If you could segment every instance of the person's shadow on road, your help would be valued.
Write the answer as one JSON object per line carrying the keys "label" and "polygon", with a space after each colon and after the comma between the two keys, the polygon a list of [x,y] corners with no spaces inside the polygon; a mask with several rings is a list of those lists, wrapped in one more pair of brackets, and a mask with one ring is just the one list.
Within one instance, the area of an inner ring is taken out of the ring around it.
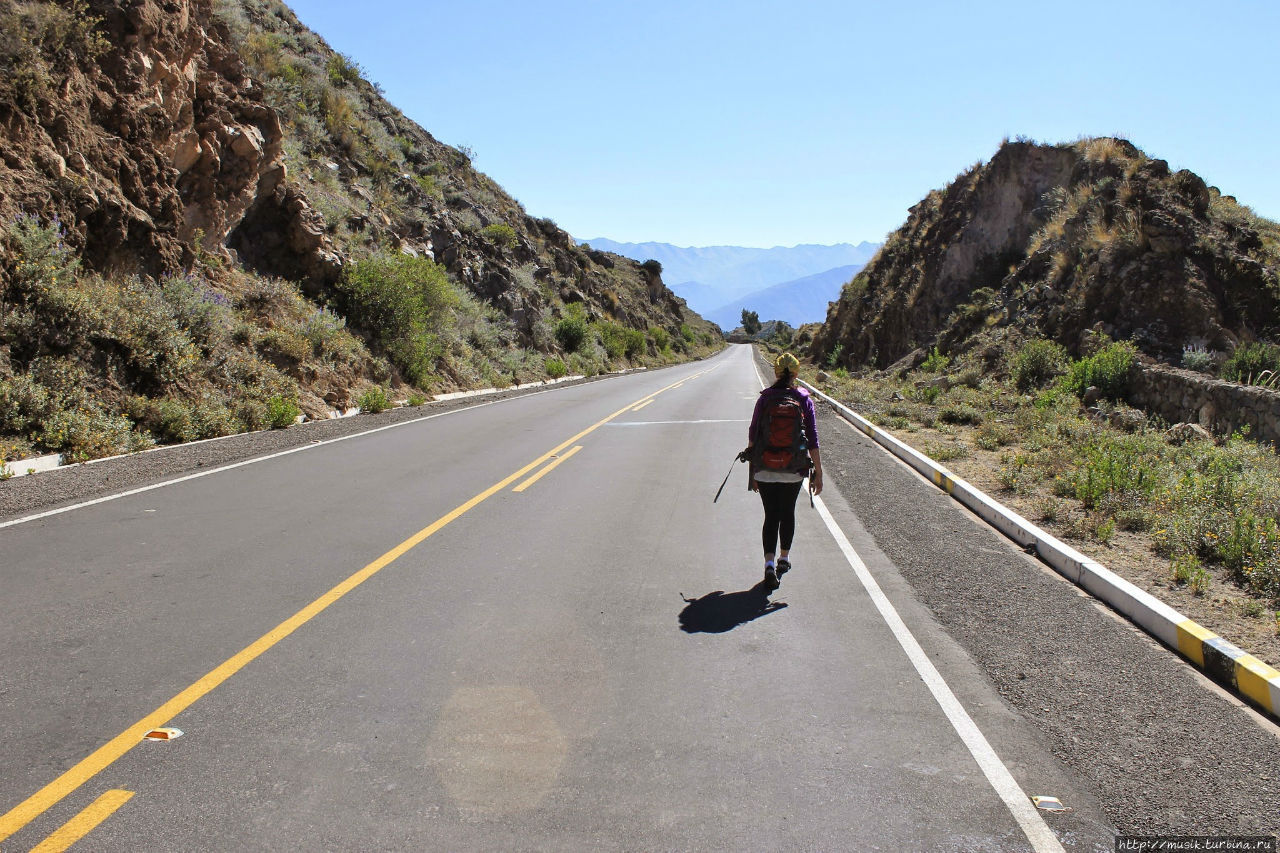
{"label": "person's shadow on road", "polygon": [[720,590],[709,593],[699,598],[691,599],[681,596],[686,605],[679,615],[680,628],[687,633],[721,633],[729,631],[745,623],[787,607],[785,602],[771,601],[762,581],[749,590],[727,593]]}

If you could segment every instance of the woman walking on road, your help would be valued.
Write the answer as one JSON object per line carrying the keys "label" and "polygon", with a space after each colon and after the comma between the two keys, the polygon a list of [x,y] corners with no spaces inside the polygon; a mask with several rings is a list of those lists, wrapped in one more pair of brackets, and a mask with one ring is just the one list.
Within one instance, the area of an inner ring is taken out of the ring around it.
{"label": "woman walking on road", "polygon": [[739,457],[750,461],[749,489],[760,494],[765,514],[762,535],[765,564],[764,585],[770,591],[780,586],[779,578],[792,568],[789,556],[795,529],[795,504],[806,476],[811,477],[811,490],[814,495],[821,494],[823,482],[814,404],[807,390],[794,386],[799,363],[794,354],[782,353],[774,363],[775,383],[762,391],[756,403],[749,429],[749,444]]}

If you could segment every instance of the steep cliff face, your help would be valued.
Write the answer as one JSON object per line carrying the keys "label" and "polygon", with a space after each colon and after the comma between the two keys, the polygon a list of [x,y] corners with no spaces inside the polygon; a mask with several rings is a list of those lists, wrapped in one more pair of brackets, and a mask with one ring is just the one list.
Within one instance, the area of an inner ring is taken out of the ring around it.
{"label": "steep cliff face", "polygon": [[989,162],[974,167],[912,208],[908,219],[832,307],[811,351],[824,360],[839,346],[840,364],[886,366],[916,348],[938,346],[949,353],[965,350],[999,330],[1053,338],[1076,352],[1090,331],[1102,331],[1115,338],[1132,339],[1151,356],[1175,359],[1188,344],[1226,351],[1239,342],[1280,332],[1280,281],[1275,228],[1188,171],[1171,173],[1166,162],[1150,158],[1123,140],[1100,139],[1059,146],[1007,142]]}
{"label": "steep cliff face", "polygon": [[[280,123],[212,16],[208,2],[177,0],[118,3],[96,0],[88,4],[8,4],[5,29],[28,28],[39,52],[10,59],[36,69],[30,81],[5,80],[13,99],[0,103],[4,167],[0,171],[0,214],[10,218],[23,212],[60,218],[70,243],[93,269],[157,275],[191,266],[197,248],[223,255],[226,241],[251,209],[287,195]],[[306,231],[306,210],[298,206],[291,221],[283,223],[285,233]],[[323,271],[323,253],[308,265],[315,274]],[[322,250],[322,238],[307,249]]]}

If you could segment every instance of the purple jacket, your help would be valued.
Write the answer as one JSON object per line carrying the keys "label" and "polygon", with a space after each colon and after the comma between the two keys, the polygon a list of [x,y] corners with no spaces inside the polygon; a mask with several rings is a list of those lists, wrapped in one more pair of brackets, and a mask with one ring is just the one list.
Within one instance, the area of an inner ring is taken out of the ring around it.
{"label": "purple jacket", "polygon": [[768,404],[779,396],[788,394],[798,397],[803,407],[804,428],[808,448],[815,449],[819,447],[818,435],[816,425],[816,412],[812,398],[807,389],[801,388],[775,389],[770,387],[762,391],[756,402],[749,429],[748,442],[754,442],[763,413]]}

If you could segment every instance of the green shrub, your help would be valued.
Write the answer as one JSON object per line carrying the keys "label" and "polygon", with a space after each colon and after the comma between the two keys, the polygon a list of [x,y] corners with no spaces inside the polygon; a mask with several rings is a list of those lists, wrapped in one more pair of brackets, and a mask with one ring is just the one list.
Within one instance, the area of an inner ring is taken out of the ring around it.
{"label": "green shrub", "polygon": [[1117,400],[1122,399],[1128,391],[1130,370],[1134,362],[1137,349],[1130,342],[1111,342],[1092,355],[1074,362],[1064,380],[1066,387],[1078,397],[1083,397],[1088,387],[1096,387],[1103,398]]}
{"label": "green shrub", "polygon": [[1202,347],[1192,345],[1184,347],[1181,361],[1182,367],[1199,372],[1209,372],[1213,366],[1213,357],[1211,353]]}
{"label": "green shrub", "polygon": [[1055,342],[1043,339],[1036,339],[1026,343],[1014,354],[1010,372],[1017,389],[1023,392],[1043,386],[1067,370],[1068,358],[1065,348]]}
{"label": "green shrub", "polygon": [[961,444],[948,442],[944,443],[932,442],[926,442],[922,448],[925,455],[937,462],[945,462],[968,457],[969,453],[968,449]]}
{"label": "green shrub", "polygon": [[268,405],[264,401],[255,399],[243,399],[236,402],[233,407],[233,414],[244,430],[249,431],[261,430],[271,426],[271,417]]}
{"label": "green shrub", "polygon": [[548,376],[555,379],[561,378],[567,375],[567,368],[562,360],[555,358],[548,358],[545,363],[545,371]]}
{"label": "green shrub", "polygon": [[330,85],[341,87],[359,80],[363,74],[363,70],[359,64],[349,57],[340,53],[335,53],[329,57],[326,66],[326,74]]}
{"label": "green shrub", "polygon": [[988,422],[980,426],[975,437],[975,443],[983,450],[993,451],[1003,446],[1011,444],[1016,440],[1012,431],[1003,425]]}
{"label": "green shrub", "polygon": [[40,443],[50,449],[61,451],[67,461],[79,462],[125,452],[129,449],[132,424],[128,417],[108,415],[99,411],[81,409],[57,411],[42,425]]}
{"label": "green shrub", "polygon": [[200,439],[201,435],[198,420],[191,405],[186,401],[171,397],[155,399],[135,395],[126,401],[125,412],[131,419],[162,443],[180,443]]}
{"label": "green shrub", "polygon": [[380,386],[372,386],[359,395],[356,402],[361,411],[366,413],[375,414],[385,411],[393,406],[386,390]]}
{"label": "green shrub", "polygon": [[416,181],[423,193],[430,197],[438,200],[443,199],[443,192],[436,179],[433,175],[423,174],[416,177]]}
{"label": "green shrub", "polygon": [[427,259],[403,255],[374,255],[350,265],[338,287],[345,300],[348,317],[372,335],[413,384],[423,385],[431,379],[436,362],[445,353],[441,335],[447,327],[453,310],[462,300],[444,268]]}
{"label": "green shrub", "polygon": [[1079,465],[1067,477],[1075,497],[1090,509],[1100,507],[1108,496],[1148,498],[1160,484],[1159,458],[1149,440],[1139,437],[1112,438],[1105,436],[1088,442],[1079,449]]}
{"label": "green shrub", "polygon": [[618,324],[610,322],[601,322],[595,327],[601,343],[610,359],[618,359],[623,357],[627,350],[627,340],[626,329]]}
{"label": "green shrub", "polygon": [[680,326],[679,331],[682,338],[688,343],[694,343],[695,339],[695,333],[687,323],[682,323]]}
{"label": "green shrub", "polygon": [[428,401],[428,397],[424,394],[418,391],[413,391],[408,395],[407,402],[407,406],[416,407],[423,405]]}
{"label": "green shrub", "polygon": [[301,324],[298,331],[310,344],[314,353],[327,362],[346,365],[362,362],[369,356],[361,342],[346,329],[346,320],[324,307],[313,312]]}
{"label": "green shrub", "polygon": [[1264,342],[1252,342],[1239,344],[1223,365],[1221,373],[1223,378],[1240,383],[1252,383],[1258,381],[1258,377],[1265,371],[1280,372],[1280,347]]}
{"label": "green shrub", "polygon": [[939,419],[945,423],[956,424],[966,424],[977,425],[982,424],[984,419],[983,414],[971,405],[965,403],[946,405],[940,409],[938,415]]}
{"label": "green shrub", "polygon": [[1171,561],[1171,574],[1174,581],[1180,585],[1188,585],[1195,595],[1202,595],[1208,590],[1210,577],[1198,558],[1192,553],[1178,553]]}
{"label": "green shrub", "polygon": [[625,353],[627,357],[633,359],[643,355],[646,345],[646,340],[644,334],[636,329],[627,328],[624,333],[625,341]]}
{"label": "green shrub", "polygon": [[555,327],[555,336],[560,345],[566,352],[573,353],[580,349],[587,338],[588,328],[586,320],[581,316],[580,312],[576,312],[562,318]]}
{"label": "green shrub", "polygon": [[277,395],[267,399],[267,408],[269,421],[273,429],[282,429],[292,425],[296,422],[297,417],[301,415],[301,411],[296,402],[292,399]]}
{"label": "green shrub", "polygon": [[504,248],[514,248],[518,242],[517,232],[510,226],[504,223],[495,223],[484,227],[480,230],[481,235],[493,245]]}
{"label": "green shrub", "polygon": [[59,407],[49,390],[24,373],[7,379],[0,377],[0,433],[24,434],[51,416]]}
{"label": "green shrub", "polygon": [[950,358],[939,351],[938,347],[935,346],[920,366],[920,370],[929,373],[938,373],[946,369],[950,362]]}
{"label": "green shrub", "polygon": [[258,342],[259,350],[269,358],[280,359],[297,364],[311,357],[315,351],[310,339],[302,332],[291,329],[275,328],[264,333]]}
{"label": "green shrub", "polygon": [[209,393],[191,403],[191,415],[197,439],[211,438],[240,432],[240,422],[227,407],[222,400]]}
{"label": "green shrub", "polygon": [[931,405],[935,403],[942,394],[944,389],[937,385],[925,385],[918,387],[912,387],[908,393],[911,399],[923,403]]}
{"label": "green shrub", "polygon": [[660,352],[665,351],[668,347],[670,343],[670,335],[665,329],[655,326],[648,327],[648,336],[654,343],[656,349]]}
{"label": "green shrub", "polygon": [[228,298],[220,292],[213,289],[205,282],[191,276],[166,278],[161,285],[161,294],[169,307],[177,324],[208,352],[228,337],[234,324],[234,315]]}

